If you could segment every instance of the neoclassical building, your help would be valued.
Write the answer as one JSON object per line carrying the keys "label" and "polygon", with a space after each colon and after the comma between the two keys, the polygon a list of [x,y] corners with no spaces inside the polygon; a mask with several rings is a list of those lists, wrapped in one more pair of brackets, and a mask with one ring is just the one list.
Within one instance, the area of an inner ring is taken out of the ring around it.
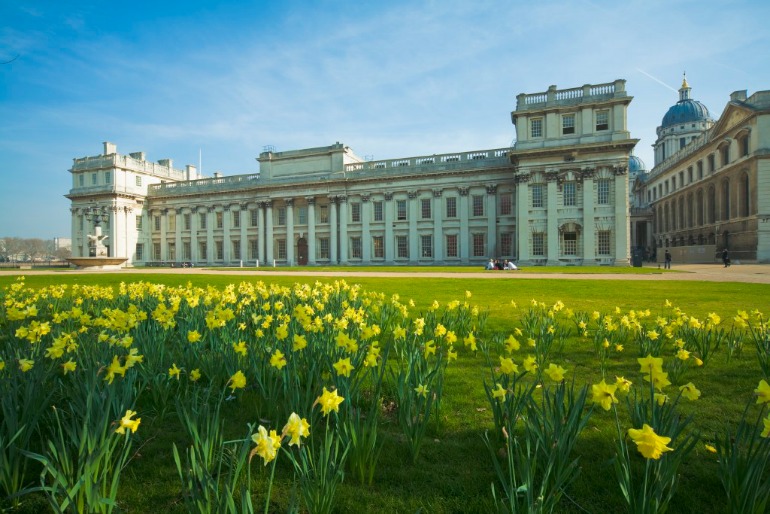
{"label": "neoclassical building", "polygon": [[519,95],[511,117],[518,138],[513,147],[381,160],[364,160],[343,144],[279,152],[267,147],[258,157],[258,174],[201,177],[194,165],[178,170],[170,159],[150,163],[143,152],[121,155],[113,143],[105,143],[102,155],[73,159],[72,188],[66,196],[71,200],[73,256],[89,256],[88,234],[94,231],[92,211],[107,212],[101,224],[111,256],[128,257],[128,265],[192,262],[196,265],[414,265],[481,264],[492,258],[511,259],[527,265],[629,264],[629,156],[638,140],[631,138],[627,128],[627,108],[632,98],[626,94],[624,79],[608,83]]}
{"label": "neoclassical building", "polygon": [[727,248],[733,261],[770,262],[770,91],[758,91],[748,97],[746,91],[733,92],[720,118],[714,121],[705,105],[691,98],[691,89],[685,79],[681,87],[679,101],[667,111],[658,130],[655,145],[655,167],[634,186],[635,197],[647,204],[639,209],[640,216],[632,217],[651,226],[644,243],[657,248],[657,259],[661,260],[666,249],[670,251],[675,262],[713,262],[719,260],[722,250]]}

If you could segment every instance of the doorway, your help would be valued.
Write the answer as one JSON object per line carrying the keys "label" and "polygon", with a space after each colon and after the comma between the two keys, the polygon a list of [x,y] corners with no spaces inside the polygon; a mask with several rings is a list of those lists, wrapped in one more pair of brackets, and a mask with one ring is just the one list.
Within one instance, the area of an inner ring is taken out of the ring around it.
{"label": "doorway", "polygon": [[307,241],[304,237],[298,239],[297,244],[297,257],[298,265],[302,266],[307,265],[308,257],[308,245]]}

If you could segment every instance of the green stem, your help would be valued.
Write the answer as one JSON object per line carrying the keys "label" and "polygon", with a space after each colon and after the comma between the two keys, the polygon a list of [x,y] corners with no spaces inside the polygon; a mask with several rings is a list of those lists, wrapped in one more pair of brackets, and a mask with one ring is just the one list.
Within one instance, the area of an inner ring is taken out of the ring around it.
{"label": "green stem", "polygon": [[271,467],[271,472],[267,491],[267,495],[265,503],[264,514],[268,514],[272,487],[273,483],[275,469],[278,458],[277,454]]}

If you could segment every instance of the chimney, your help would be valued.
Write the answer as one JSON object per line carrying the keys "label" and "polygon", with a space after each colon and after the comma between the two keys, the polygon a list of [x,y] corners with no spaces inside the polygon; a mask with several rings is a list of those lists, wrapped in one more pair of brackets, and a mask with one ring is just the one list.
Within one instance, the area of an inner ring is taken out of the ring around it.
{"label": "chimney", "polygon": [[113,143],[107,142],[103,142],[103,155],[108,155],[115,154],[117,153],[117,149],[115,144]]}
{"label": "chimney", "polygon": [[197,172],[197,168],[193,165],[186,165],[186,179],[189,180],[195,180],[199,178]]}
{"label": "chimney", "polygon": [[730,99],[732,101],[746,101],[747,97],[747,90],[740,90],[732,93],[731,92]]}

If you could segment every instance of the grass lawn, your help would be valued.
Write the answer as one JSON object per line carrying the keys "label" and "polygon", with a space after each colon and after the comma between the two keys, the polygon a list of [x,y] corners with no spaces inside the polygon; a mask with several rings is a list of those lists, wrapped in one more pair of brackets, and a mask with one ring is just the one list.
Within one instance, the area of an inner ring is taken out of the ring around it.
{"label": "grass lawn", "polygon": [[[470,303],[489,313],[487,331],[508,335],[518,326],[532,299],[552,305],[559,300],[574,311],[610,313],[649,309],[653,317],[670,314],[666,299],[689,315],[704,319],[711,311],[719,314],[728,330],[737,311],[767,310],[770,285],[758,284],[669,281],[534,279],[523,281],[503,281],[457,278],[347,277],[340,268],[315,268],[311,271],[340,271],[340,278],[303,278],[301,268],[294,268],[298,275],[265,277],[217,275],[144,274],[140,273],[28,275],[24,282],[34,288],[54,284],[118,286],[122,282],[142,281],[176,286],[223,287],[231,283],[260,281],[290,286],[296,283],[332,282],[341,279],[361,285],[367,290],[399,295],[401,302],[415,301],[409,314],[416,318],[436,300],[443,306],[451,300],[465,300],[465,291],[471,291]],[[383,417],[384,446],[372,486],[360,486],[348,476],[338,490],[337,512],[347,513],[371,512],[484,513],[494,510],[490,486],[495,479],[490,455],[481,436],[493,428],[491,409],[482,384],[491,377],[482,353],[463,352],[457,361],[450,364],[446,375],[440,423],[429,425],[426,442],[416,464],[411,464],[398,426],[392,416]],[[142,422],[138,452],[125,471],[118,497],[120,512],[184,512],[179,483],[171,453],[172,443],[183,448],[186,439],[173,412],[160,419],[140,410]],[[698,401],[680,403],[679,412],[693,416],[692,428],[708,443],[730,423],[738,422],[762,375],[753,347],[747,345],[729,359],[724,344],[706,366],[689,368],[678,383],[693,382],[703,394]],[[624,511],[624,503],[615,478],[613,463],[615,431],[613,414],[596,407],[575,448],[582,471],[561,501],[557,512],[599,514]],[[725,494],[718,479],[716,458],[700,443],[681,468],[681,481],[669,513],[725,513]],[[572,334],[563,349],[552,355],[552,361],[567,369],[566,379],[580,386],[595,383],[601,379],[593,344],[576,336],[572,325]],[[239,437],[246,423],[256,421],[254,400],[247,394],[224,405],[228,436]],[[636,360],[640,352],[628,341],[623,352],[611,354],[607,368],[608,381],[622,375],[639,385],[643,383]],[[271,511],[284,512],[292,492],[291,471],[285,458],[278,463]],[[656,268],[537,268],[525,268],[521,272],[615,273],[662,273]],[[260,511],[269,468],[256,459],[252,464],[254,502]],[[485,272],[475,268],[404,268],[387,268],[394,271]],[[41,499],[26,501],[18,512],[39,512],[44,504]],[[14,283],[17,277],[0,275],[0,289]],[[513,357],[519,364],[528,353],[525,344]],[[386,271],[380,268],[346,268],[352,271]],[[662,354],[666,360],[673,359],[669,347]],[[752,406],[750,412],[755,420],[760,407]],[[628,428],[628,417],[620,407],[621,418]],[[678,390],[672,385],[667,392],[673,398]]]}

